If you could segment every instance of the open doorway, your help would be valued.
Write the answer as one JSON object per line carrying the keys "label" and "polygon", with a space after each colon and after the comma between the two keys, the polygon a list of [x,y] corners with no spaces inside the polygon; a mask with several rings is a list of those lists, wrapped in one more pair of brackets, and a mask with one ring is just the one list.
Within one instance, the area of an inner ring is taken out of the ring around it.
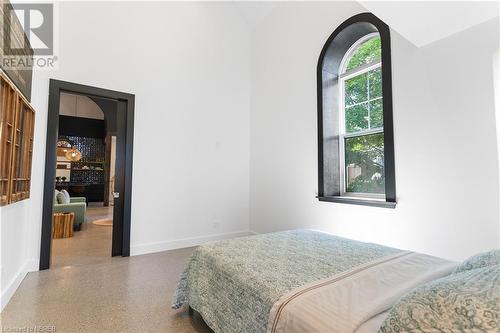
{"label": "open doorway", "polygon": [[65,92],[60,92],[58,137],[56,152],[56,178],[54,196],[52,234],[52,267],[59,267],[101,262],[110,257],[112,240],[113,213],[114,199],[109,197],[115,192],[114,179],[116,160],[116,121],[117,101]]}
{"label": "open doorway", "polygon": [[50,86],[45,175],[40,265],[40,269],[104,262],[112,256],[128,256],[130,251],[130,218],[134,95],[55,80],[50,80]]}

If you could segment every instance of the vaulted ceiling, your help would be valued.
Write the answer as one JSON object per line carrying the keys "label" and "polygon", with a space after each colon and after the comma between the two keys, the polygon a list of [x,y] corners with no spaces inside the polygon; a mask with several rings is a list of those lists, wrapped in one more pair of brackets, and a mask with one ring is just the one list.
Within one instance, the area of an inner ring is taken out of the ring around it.
{"label": "vaulted ceiling", "polygon": [[489,2],[471,1],[465,1],[461,2],[455,1],[390,1],[385,2],[373,1],[360,1],[361,5],[376,15],[385,22],[393,29],[415,45],[420,47],[438,40],[444,38],[491,19],[499,16],[499,3],[494,1]]}
{"label": "vaulted ceiling", "polygon": [[[386,22],[389,26],[418,47],[423,46],[494,18],[500,16],[500,6],[498,2],[494,1],[485,2],[481,1],[358,1],[359,4]],[[264,17],[277,7],[283,4],[283,2],[267,1],[235,1],[234,3],[237,9],[250,26],[252,28],[259,24]]]}
{"label": "vaulted ceiling", "polygon": [[271,12],[279,3],[274,1],[234,1],[234,4],[244,19],[250,26],[252,28],[259,24],[261,20]]}

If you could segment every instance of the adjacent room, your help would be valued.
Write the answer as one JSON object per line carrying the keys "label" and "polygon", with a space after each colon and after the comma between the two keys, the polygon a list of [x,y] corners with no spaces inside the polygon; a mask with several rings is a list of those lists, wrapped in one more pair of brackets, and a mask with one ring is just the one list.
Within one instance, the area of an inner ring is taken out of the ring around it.
{"label": "adjacent room", "polygon": [[500,332],[500,4],[496,1],[51,1],[2,0],[0,10],[0,327],[9,332],[78,332],[355,333]]}
{"label": "adjacent room", "polygon": [[[116,160],[116,108],[114,103],[90,97],[62,92],[60,96],[59,112],[57,134],[55,191],[52,212],[56,214],[52,231],[52,267],[57,267],[102,261],[111,256],[114,196],[114,180]],[[54,182],[50,180],[46,186],[50,186]]]}

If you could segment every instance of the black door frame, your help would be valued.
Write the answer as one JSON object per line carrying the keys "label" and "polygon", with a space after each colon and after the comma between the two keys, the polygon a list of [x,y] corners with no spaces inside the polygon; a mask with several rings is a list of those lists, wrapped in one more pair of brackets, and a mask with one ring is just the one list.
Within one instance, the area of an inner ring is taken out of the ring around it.
{"label": "black door frame", "polygon": [[56,162],[56,150],[59,120],[59,115],[60,93],[65,92],[72,93],[94,97],[107,98],[125,102],[126,104],[126,132],[125,139],[126,143],[125,156],[125,178],[123,212],[123,221],[120,240],[122,245],[120,253],[113,251],[113,255],[130,256],[130,250],[131,202],[132,188],[132,174],[134,119],[134,113],[135,95],[111,90],[105,89],[58,80],[50,79],[47,128],[45,169],[43,199],[41,240],[39,269],[44,270],[50,268],[51,252],[51,244],[53,205],[53,200],[55,184]]}

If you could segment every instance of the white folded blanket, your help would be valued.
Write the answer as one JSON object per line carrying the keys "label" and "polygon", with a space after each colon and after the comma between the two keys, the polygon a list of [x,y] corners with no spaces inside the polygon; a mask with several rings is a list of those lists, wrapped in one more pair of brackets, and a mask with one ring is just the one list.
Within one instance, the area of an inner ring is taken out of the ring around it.
{"label": "white folded blanket", "polygon": [[281,297],[273,306],[270,313],[267,329],[267,333],[278,333],[282,332],[293,333],[317,332],[342,333],[355,332],[366,323],[389,309],[402,296],[419,285],[449,274],[457,265],[444,259],[411,252],[400,252],[358,266],[333,276],[295,289]]}

